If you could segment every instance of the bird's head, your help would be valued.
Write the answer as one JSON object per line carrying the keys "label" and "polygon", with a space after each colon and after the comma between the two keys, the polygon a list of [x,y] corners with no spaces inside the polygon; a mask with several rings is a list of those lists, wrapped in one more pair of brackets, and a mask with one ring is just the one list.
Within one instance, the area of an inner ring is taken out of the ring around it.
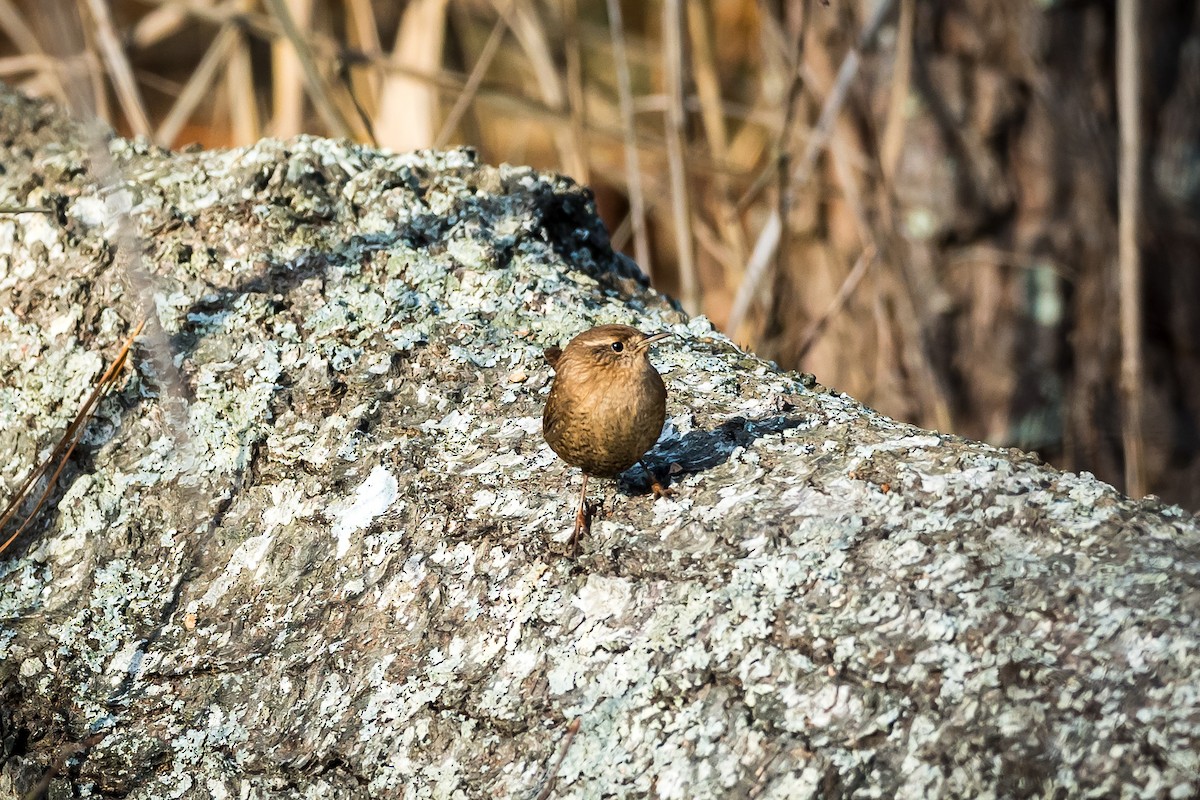
{"label": "bird's head", "polygon": [[569,342],[565,349],[549,348],[545,353],[548,362],[556,370],[563,359],[594,367],[641,367],[648,362],[649,349],[655,344],[672,335],[668,332],[647,334],[627,325],[601,325],[580,333]]}

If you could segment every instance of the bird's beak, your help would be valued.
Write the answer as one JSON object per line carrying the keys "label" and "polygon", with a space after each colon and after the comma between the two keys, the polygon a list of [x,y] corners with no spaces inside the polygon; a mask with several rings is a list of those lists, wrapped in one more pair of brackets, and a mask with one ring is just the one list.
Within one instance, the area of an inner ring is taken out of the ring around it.
{"label": "bird's beak", "polygon": [[672,337],[673,333],[666,331],[650,334],[643,333],[644,339],[639,343],[639,347],[642,349],[648,348],[665,339]]}

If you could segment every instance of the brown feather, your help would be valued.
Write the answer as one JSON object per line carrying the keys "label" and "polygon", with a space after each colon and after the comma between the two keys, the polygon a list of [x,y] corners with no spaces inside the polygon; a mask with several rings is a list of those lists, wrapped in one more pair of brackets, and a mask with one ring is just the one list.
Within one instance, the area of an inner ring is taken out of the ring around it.
{"label": "brown feather", "polygon": [[648,359],[645,342],[652,344],[662,337],[650,337],[629,326],[603,325],[577,335],[562,351],[547,349],[546,357],[555,370],[555,377],[543,412],[543,436],[554,451],[567,463],[580,468],[587,474],[602,477],[613,477],[632,466],[654,445],[664,425],[666,390],[661,378]]}

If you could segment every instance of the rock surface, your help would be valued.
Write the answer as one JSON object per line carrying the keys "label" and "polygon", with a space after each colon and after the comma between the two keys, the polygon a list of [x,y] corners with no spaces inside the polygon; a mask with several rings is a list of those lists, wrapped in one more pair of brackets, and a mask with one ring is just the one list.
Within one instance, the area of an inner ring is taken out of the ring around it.
{"label": "rock surface", "polygon": [[[603,797],[1193,797],[1200,789],[1200,524],[1182,509],[1128,499],[1088,475],[1062,474],[1023,454],[910,427],[739,350],[701,319],[688,320],[610,249],[586,192],[562,177],[478,164],[468,151],[400,155],[309,137],[228,152],[172,153],[114,138],[108,145],[123,184],[99,189],[78,130],[53,109],[0,92],[0,205],[50,206],[55,215],[0,215],[0,480],[10,490],[53,443],[138,317],[112,244],[112,207],[128,205],[187,404],[176,414],[143,349],[119,391],[104,401],[36,527],[0,557],[0,796],[19,796],[47,779],[50,796],[189,797]],[[550,376],[540,349],[607,321],[676,332],[653,357],[669,388],[668,426],[649,461],[673,473],[674,497],[654,500],[639,469],[610,485],[580,558],[565,557],[578,479],[541,441],[540,415]]]}

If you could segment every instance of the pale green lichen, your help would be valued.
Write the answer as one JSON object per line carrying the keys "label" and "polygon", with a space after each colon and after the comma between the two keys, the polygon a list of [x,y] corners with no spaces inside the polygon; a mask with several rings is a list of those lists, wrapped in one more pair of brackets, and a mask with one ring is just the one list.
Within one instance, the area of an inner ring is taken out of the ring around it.
{"label": "pale green lichen", "polygon": [[[153,376],[134,377],[105,406],[83,470],[70,473],[47,529],[0,565],[0,648],[6,677],[33,705],[65,691],[64,736],[109,730],[66,788],[130,796],[533,796],[563,746],[554,796],[783,797],[1069,794],[1186,795],[1197,783],[1196,600],[1200,530],[1186,511],[1130,502],[1090,476],[1061,474],[1017,455],[901,425],[739,350],[701,318],[686,320],[610,252],[584,198],[568,182],[525,169],[480,167],[466,151],[396,155],[308,137],[235,151],[179,156],[115,142],[136,224],[153,234],[157,305],[188,391],[185,431],[173,430]],[[637,468],[618,485],[592,482],[601,509],[579,559],[566,558],[579,480],[540,439],[540,413],[551,375],[539,351],[604,321],[675,333],[652,354],[670,389],[669,426],[648,461],[673,475],[674,498],[652,499]],[[0,475],[9,485],[64,424],[130,321],[98,298],[81,305],[53,292],[32,319],[0,311],[0,423],[35,419],[38,437],[10,432],[0,445]],[[106,199],[84,180],[70,186],[68,215],[82,224],[77,252],[53,225],[0,220],[0,293],[14,293],[34,261],[43,280],[65,284],[86,273],[99,293],[120,282],[100,253]],[[1154,759],[1133,759],[1128,731]],[[36,747],[25,757],[43,765],[54,754]],[[577,717],[581,726],[567,747],[564,730]]]}

